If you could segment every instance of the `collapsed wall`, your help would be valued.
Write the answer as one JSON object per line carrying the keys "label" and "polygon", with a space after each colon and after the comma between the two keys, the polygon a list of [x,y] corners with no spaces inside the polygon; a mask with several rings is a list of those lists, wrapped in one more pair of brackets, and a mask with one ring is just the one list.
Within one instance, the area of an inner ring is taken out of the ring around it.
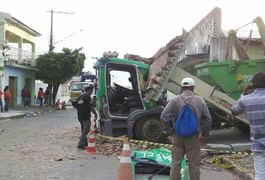
{"label": "collapsed wall", "polygon": [[[144,58],[138,55],[127,54],[124,58],[144,62],[150,64],[150,67],[148,77],[148,89],[153,88],[159,83],[160,78],[162,70],[166,70],[168,69],[167,65],[172,64],[168,61],[177,61],[177,65],[182,68],[188,70],[189,67],[205,62],[213,60],[219,60],[229,58],[231,53],[227,56],[227,51],[223,50],[229,46],[227,42],[221,29],[221,8],[215,8],[206,16],[195,26],[187,33],[184,29],[182,35],[177,36],[170,41],[163,47],[159,49],[157,53],[153,57],[149,58]],[[214,50],[210,54],[210,47],[211,43]],[[219,41],[225,42],[221,44]]]}

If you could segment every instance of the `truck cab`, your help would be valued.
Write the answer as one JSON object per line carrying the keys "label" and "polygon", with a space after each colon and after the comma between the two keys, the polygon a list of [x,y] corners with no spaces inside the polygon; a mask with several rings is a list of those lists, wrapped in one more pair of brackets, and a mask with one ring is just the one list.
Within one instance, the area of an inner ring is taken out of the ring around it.
{"label": "truck cab", "polygon": [[97,107],[100,119],[99,122],[100,131],[105,135],[116,136],[127,135],[136,139],[145,140],[156,142],[161,142],[164,137],[162,130],[162,124],[160,120],[160,114],[164,107],[158,107],[155,102],[145,102],[144,99],[146,91],[146,85],[149,67],[148,64],[126,59],[112,58],[108,58],[100,58],[96,63],[94,67],[97,71],[98,77],[98,89],[96,93],[97,99]]}

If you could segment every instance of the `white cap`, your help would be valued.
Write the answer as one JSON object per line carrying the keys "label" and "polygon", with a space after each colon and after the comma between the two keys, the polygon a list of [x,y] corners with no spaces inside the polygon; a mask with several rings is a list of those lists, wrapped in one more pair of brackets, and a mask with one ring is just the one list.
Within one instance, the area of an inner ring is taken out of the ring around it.
{"label": "white cap", "polygon": [[188,77],[184,78],[181,82],[181,86],[183,87],[186,87],[195,86],[195,82],[192,78]]}

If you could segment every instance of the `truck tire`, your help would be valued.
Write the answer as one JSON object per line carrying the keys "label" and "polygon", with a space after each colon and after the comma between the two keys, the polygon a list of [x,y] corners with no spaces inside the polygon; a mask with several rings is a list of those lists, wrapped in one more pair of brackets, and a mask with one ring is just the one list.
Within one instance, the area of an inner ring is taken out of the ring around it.
{"label": "truck tire", "polygon": [[163,129],[163,126],[161,122],[160,117],[156,116],[148,116],[143,118],[142,118],[137,121],[135,126],[134,131],[136,138],[136,139],[141,140],[153,142],[165,142],[166,136],[162,133]]}
{"label": "truck tire", "polygon": [[212,118],[212,129],[220,129],[222,124],[220,123],[224,122],[225,117],[225,113],[224,115],[219,112],[218,112],[214,109],[210,109],[210,113]]}
{"label": "truck tire", "polygon": [[250,132],[250,128],[249,125],[246,124],[238,120],[236,121],[235,122],[235,126],[243,133],[249,133]]}

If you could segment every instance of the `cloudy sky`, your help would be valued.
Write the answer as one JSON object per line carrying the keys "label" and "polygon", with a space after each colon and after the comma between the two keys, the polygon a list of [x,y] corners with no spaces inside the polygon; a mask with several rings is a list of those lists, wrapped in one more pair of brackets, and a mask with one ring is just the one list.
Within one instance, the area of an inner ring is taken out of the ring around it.
{"label": "cloudy sky", "polygon": [[29,0],[8,0],[2,5],[0,11],[5,12],[18,19],[43,35],[37,39],[37,47],[36,51],[40,53],[48,51],[51,19],[51,15],[48,11],[75,13],[74,15],[61,13],[54,13],[53,18],[53,31],[55,47],[55,52],[60,52],[64,46],[73,49],[83,47],[83,52],[87,55],[86,70],[93,71],[92,67],[95,60],[90,57],[100,57],[104,51],[116,51],[120,53],[120,57],[127,53],[136,54],[146,57],[151,57],[157,50],[168,42],[177,35],[181,34],[183,28],[188,31],[194,26],[215,7],[220,7],[222,10],[222,30],[236,29],[252,21],[255,17],[260,16],[265,20],[265,13],[262,0],[243,1],[213,0],[187,0],[183,1],[177,0],[70,0],[47,0],[43,1]]}

